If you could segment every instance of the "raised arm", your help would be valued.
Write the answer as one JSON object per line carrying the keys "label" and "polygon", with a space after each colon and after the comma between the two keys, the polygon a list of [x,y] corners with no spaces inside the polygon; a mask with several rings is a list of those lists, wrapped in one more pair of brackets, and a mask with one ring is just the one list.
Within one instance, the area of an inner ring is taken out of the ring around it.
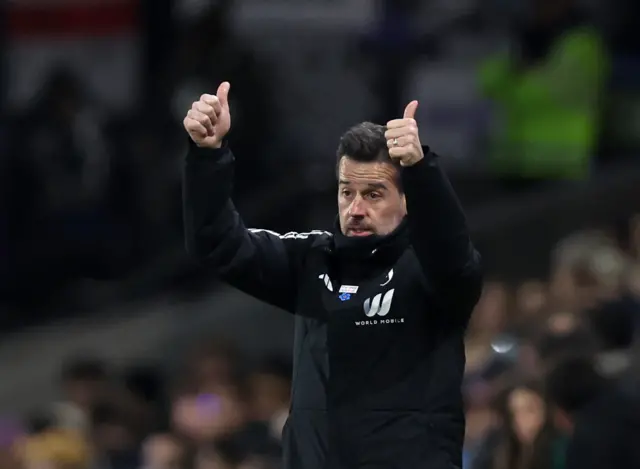
{"label": "raised arm", "polygon": [[252,296],[291,312],[295,310],[298,267],[313,237],[319,233],[280,235],[266,230],[250,230],[245,227],[231,200],[234,158],[230,150],[222,145],[222,140],[230,128],[230,118],[227,98],[229,89],[229,83],[222,83],[216,96],[205,95],[194,104],[184,121],[184,125],[192,140],[185,164],[183,176],[183,203],[184,225],[187,251],[193,257],[214,267],[224,281]]}
{"label": "raised arm", "polygon": [[390,156],[399,160],[403,167],[402,180],[406,199],[408,219],[412,244],[424,273],[436,290],[436,294],[444,304],[465,316],[469,315],[481,292],[482,280],[480,258],[471,241],[464,212],[447,178],[437,163],[436,155],[427,147],[421,147],[417,125],[414,118],[418,103],[414,101],[408,105],[403,118],[391,121],[387,125],[387,134]]}

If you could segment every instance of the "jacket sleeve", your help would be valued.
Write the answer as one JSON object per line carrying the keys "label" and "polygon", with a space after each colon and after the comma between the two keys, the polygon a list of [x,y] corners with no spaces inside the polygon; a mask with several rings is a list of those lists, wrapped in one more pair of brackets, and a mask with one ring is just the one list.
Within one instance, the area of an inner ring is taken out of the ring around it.
{"label": "jacket sleeve", "polygon": [[428,147],[424,147],[425,158],[413,166],[402,169],[402,180],[406,198],[408,222],[412,244],[424,273],[438,300],[447,311],[452,311],[466,324],[482,290],[482,278],[480,257],[471,242],[465,215],[449,181],[438,164],[436,156]]}
{"label": "jacket sleeve", "polygon": [[186,159],[183,175],[183,217],[187,252],[196,259],[214,267],[223,281],[256,298],[291,312],[295,310],[297,291],[297,269],[311,238],[320,232],[280,234],[266,230],[255,230],[247,229],[230,199],[232,187],[234,157],[228,147],[217,150],[201,149],[192,144]]}

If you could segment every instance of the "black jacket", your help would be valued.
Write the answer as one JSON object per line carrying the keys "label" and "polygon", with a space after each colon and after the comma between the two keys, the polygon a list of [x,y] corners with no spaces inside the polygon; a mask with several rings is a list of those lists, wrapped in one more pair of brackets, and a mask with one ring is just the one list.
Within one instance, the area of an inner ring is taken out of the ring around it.
{"label": "black jacket", "polygon": [[[233,179],[233,155],[228,149],[204,150],[193,146],[186,160],[184,179],[184,212],[187,249],[191,255],[214,266],[223,280],[250,295],[295,314],[294,367],[291,412],[283,434],[285,467],[289,469],[453,469],[461,466],[464,420],[460,387],[465,364],[463,335],[471,312],[482,290],[479,257],[471,244],[464,215],[446,177],[439,168],[432,152],[415,166],[403,169],[402,180],[407,200],[408,217],[393,234],[381,238],[353,239],[323,231],[283,234],[246,228],[229,198]],[[357,292],[340,292],[342,285],[357,286]]]}

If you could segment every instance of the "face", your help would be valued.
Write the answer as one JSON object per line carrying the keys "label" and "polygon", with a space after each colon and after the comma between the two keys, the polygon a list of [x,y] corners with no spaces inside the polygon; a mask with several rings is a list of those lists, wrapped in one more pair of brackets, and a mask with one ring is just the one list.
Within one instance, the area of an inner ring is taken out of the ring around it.
{"label": "face", "polygon": [[352,237],[361,237],[373,235],[387,235],[397,228],[406,214],[406,205],[404,195],[400,193],[396,182],[397,170],[393,165],[385,162],[358,162],[343,156],[339,165],[339,189],[338,200],[340,224],[341,230],[344,235]]}
{"label": "face", "polygon": [[182,396],[173,403],[172,416],[173,425],[179,432],[196,441],[207,441],[228,434],[241,426],[244,422],[244,412],[243,405],[234,394],[221,388],[219,395],[203,394],[195,396]]}
{"label": "face", "polygon": [[145,443],[143,451],[145,466],[154,469],[174,469],[180,467],[183,454],[183,449],[178,442],[168,435],[156,435],[149,438]]}
{"label": "face", "polygon": [[89,408],[96,402],[100,400],[105,390],[105,385],[102,381],[96,380],[71,380],[66,383],[65,387],[66,393],[69,399],[70,400],[81,408]]}
{"label": "face", "polygon": [[516,293],[516,300],[518,312],[524,316],[530,317],[536,315],[545,305],[547,301],[547,297],[546,286],[541,282],[531,280],[524,283],[519,287]]}
{"label": "face", "polygon": [[541,397],[536,393],[527,389],[516,389],[509,395],[508,404],[509,411],[513,424],[514,430],[519,441],[524,444],[531,444],[535,439],[542,428],[545,417],[545,404]]}

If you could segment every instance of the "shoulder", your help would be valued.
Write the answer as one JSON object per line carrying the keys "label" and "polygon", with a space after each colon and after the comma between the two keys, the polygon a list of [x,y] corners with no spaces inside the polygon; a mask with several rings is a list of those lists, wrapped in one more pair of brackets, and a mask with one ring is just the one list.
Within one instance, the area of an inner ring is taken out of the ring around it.
{"label": "shoulder", "polygon": [[331,232],[320,230],[314,230],[306,232],[299,232],[293,231],[282,233],[266,229],[250,228],[249,232],[253,235],[260,238],[270,238],[280,240],[287,245],[296,245],[312,247],[328,245],[333,236]]}
{"label": "shoulder", "polygon": [[300,232],[292,231],[284,233],[280,233],[272,230],[267,229],[255,228],[249,228],[250,232],[258,235],[273,236],[284,240],[288,239],[297,240],[314,240],[326,238],[329,239],[333,236],[330,232],[319,230],[314,230],[307,232]]}

